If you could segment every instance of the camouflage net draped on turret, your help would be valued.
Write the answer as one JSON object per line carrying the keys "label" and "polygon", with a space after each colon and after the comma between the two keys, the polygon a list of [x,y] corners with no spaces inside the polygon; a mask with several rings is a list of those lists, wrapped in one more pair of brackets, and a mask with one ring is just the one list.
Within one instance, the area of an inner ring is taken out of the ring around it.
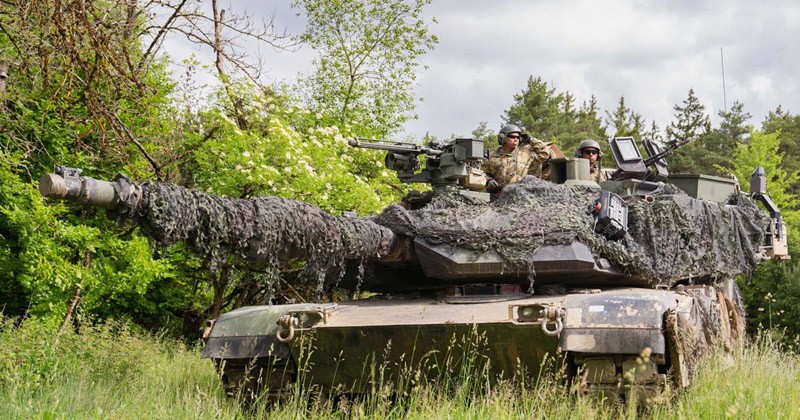
{"label": "camouflage net draped on turret", "polygon": [[748,199],[741,198],[736,205],[724,205],[691,198],[674,187],[667,186],[649,202],[634,196],[625,198],[629,208],[629,232],[623,240],[613,242],[593,232],[594,218],[589,211],[601,192],[589,188],[558,185],[527,176],[520,184],[507,186],[497,200],[488,204],[468,200],[452,191],[436,195],[428,206],[412,211],[395,204],[374,218],[352,218],[330,216],[311,204],[277,197],[238,199],[215,196],[167,184],[143,184],[140,197],[122,197],[125,204],[118,214],[134,218],[146,234],[163,244],[185,241],[192,249],[215,260],[228,252],[273,271],[294,259],[306,259],[306,271],[319,282],[337,282],[353,260],[357,261],[358,279],[371,264],[390,252],[396,238],[420,236],[432,243],[444,243],[475,251],[476,256],[493,248],[511,264],[534,280],[533,255],[542,245],[567,244],[577,240],[587,245],[597,260],[606,259],[613,267],[655,284],[691,277],[727,277],[751,271],[760,258],[760,250],[768,220],[764,212]]}
{"label": "camouflage net draped on turret", "polygon": [[760,258],[759,246],[764,241],[764,228],[767,224],[766,214],[748,199],[739,200],[739,205],[725,205],[692,198],[669,184],[649,202],[639,197],[625,197],[629,210],[629,232],[623,240],[611,241],[593,232],[594,222],[590,209],[600,195],[599,191],[583,187],[570,187],[554,184],[527,176],[520,184],[508,186],[496,201],[487,205],[436,206],[410,211],[398,206],[388,207],[375,221],[397,233],[409,236],[421,236],[433,243],[448,243],[479,252],[494,248],[507,260],[521,269],[531,272],[533,255],[542,245],[569,244],[576,240],[586,244],[597,258],[605,258],[617,268],[657,284],[688,277],[727,277],[751,271]]}

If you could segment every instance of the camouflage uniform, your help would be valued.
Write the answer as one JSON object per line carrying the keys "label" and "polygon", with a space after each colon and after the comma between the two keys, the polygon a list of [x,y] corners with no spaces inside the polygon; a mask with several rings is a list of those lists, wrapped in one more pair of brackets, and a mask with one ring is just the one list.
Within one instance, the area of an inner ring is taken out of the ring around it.
{"label": "camouflage uniform", "polygon": [[501,146],[492,153],[489,159],[485,161],[482,168],[488,178],[493,179],[503,185],[521,182],[522,176],[529,175],[541,177],[542,173],[542,164],[550,157],[549,152],[545,144],[540,140],[532,138],[528,144],[521,145],[510,152],[505,152]]}
{"label": "camouflage uniform", "polygon": [[599,160],[590,165],[590,179],[595,182],[601,182],[607,180],[603,173],[600,166],[600,162]]}
{"label": "camouflage uniform", "polygon": [[603,152],[598,142],[592,139],[588,139],[581,142],[575,153],[575,158],[583,158],[582,153],[583,149],[593,149],[597,151],[597,158],[593,163],[589,159],[590,171],[590,180],[597,182],[606,181],[607,177],[601,168],[601,162],[603,158]]}

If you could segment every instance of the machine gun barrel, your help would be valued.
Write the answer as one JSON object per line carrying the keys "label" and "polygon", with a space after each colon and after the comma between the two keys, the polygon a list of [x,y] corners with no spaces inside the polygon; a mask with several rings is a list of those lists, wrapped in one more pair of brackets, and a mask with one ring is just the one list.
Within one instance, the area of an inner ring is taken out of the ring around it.
{"label": "machine gun barrel", "polygon": [[348,144],[353,147],[388,151],[401,154],[415,154],[413,155],[425,154],[431,156],[437,156],[442,155],[443,151],[424,146],[418,145],[413,143],[390,141],[373,139],[359,138],[353,138],[348,141]]}
{"label": "machine gun barrel", "polygon": [[682,140],[680,141],[677,140],[670,142],[668,148],[654,155],[647,158],[643,161],[645,166],[648,167],[659,161],[661,159],[672,154],[676,150],[689,142],[688,140]]}

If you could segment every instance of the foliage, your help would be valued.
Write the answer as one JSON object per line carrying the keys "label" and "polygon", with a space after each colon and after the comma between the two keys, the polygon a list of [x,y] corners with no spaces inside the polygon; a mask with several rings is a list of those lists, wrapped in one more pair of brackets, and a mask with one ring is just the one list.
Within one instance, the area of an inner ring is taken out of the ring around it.
{"label": "foliage", "polygon": [[561,137],[564,139],[563,145],[570,149],[573,144],[577,147],[578,144],[585,139],[595,139],[602,144],[604,139],[608,137],[606,128],[599,116],[599,110],[596,99],[593,95],[588,102],[584,102],[578,111],[577,118],[574,129],[571,135],[565,135]]}
{"label": "foliage", "polygon": [[748,317],[747,324],[749,333],[753,334],[762,329],[772,331],[778,340],[788,344],[795,343],[800,337],[800,271],[800,264],[797,260],[798,255],[795,251],[792,261],[771,261],[761,264],[751,279],[742,282],[741,287]]}
{"label": "foliage", "polygon": [[800,285],[798,272],[796,247],[800,238],[797,228],[800,224],[800,202],[797,195],[792,192],[800,177],[798,172],[788,172],[782,165],[784,154],[779,152],[780,140],[780,133],[767,134],[759,131],[751,131],[749,142],[739,144],[734,156],[734,167],[730,168],[740,181],[744,190],[748,192],[750,176],[757,166],[763,166],[768,177],[767,186],[770,197],[781,212],[782,217],[788,228],[790,254],[794,258],[791,262],[781,261],[773,261],[762,263],[755,274],[742,287],[744,297],[749,316],[748,325],[752,334],[760,325],[766,328],[783,329],[788,341],[800,336],[800,317]]}
{"label": "foliage", "polygon": [[[398,199],[407,188],[398,186],[395,175],[385,169],[382,153],[349,147],[344,134],[336,127],[313,126],[316,119],[309,111],[291,104],[291,99],[279,94],[266,96],[246,82],[234,81],[221,97],[234,88],[236,96],[248,105],[242,109],[249,124],[247,129],[241,129],[226,107],[214,106],[204,108],[193,118],[186,141],[182,147],[187,151],[178,165],[185,186],[214,194],[242,198],[271,195],[300,200],[313,204],[330,214],[339,215],[346,211],[353,211],[360,215],[374,214]],[[200,318],[214,318],[223,310],[244,305],[263,304],[286,298],[286,294],[315,296],[300,284],[296,272],[301,266],[294,265],[283,271],[276,285],[274,273],[264,273],[264,269],[250,268],[246,262],[228,259],[217,269],[208,269],[214,266],[209,259],[183,267],[190,278],[204,278],[211,296],[199,305]],[[168,253],[176,265],[185,257],[183,253]],[[292,288],[280,286],[294,283]]]}
{"label": "foliage", "polygon": [[483,141],[485,149],[490,149],[496,144],[497,140],[497,133],[489,128],[487,122],[483,121],[471,132],[472,138],[478,139]]}
{"label": "foliage", "polygon": [[[6,251],[0,259],[6,313],[60,318],[64,316],[69,301],[78,286],[82,289],[82,296],[86,309],[106,306],[105,316],[120,316],[134,296],[143,297],[152,282],[170,276],[170,267],[166,262],[152,260],[148,243],[140,236],[128,238],[102,233],[107,227],[103,221],[95,218],[95,211],[88,210],[72,214],[62,205],[45,205],[35,186],[21,181],[6,164],[0,162],[0,233],[0,247]],[[0,160],[9,158],[0,153]]]}
{"label": "foliage", "polygon": [[734,165],[734,154],[738,146],[747,142],[750,129],[745,123],[751,115],[743,111],[743,103],[736,101],[729,111],[719,111],[720,125],[712,130],[700,135],[696,139],[681,147],[670,161],[672,169],[684,172],[706,174],[727,177],[732,173],[731,169]]}
{"label": "foliage", "polygon": [[153,281],[169,277],[169,264],[153,260],[147,242],[139,236],[118,236],[108,221],[95,217],[96,211],[44,204],[33,181],[59,163],[81,167],[102,174],[124,166],[133,171],[142,171],[148,164],[129,137],[117,137],[129,129],[124,125],[148,127],[152,133],[165,127],[156,118],[170,85],[166,82],[164,69],[155,63],[148,73],[136,73],[126,60],[136,57],[137,44],[128,32],[118,30],[134,24],[119,4],[100,1],[81,9],[77,7],[57,11],[53,2],[33,1],[25,4],[10,4],[0,19],[7,36],[0,40],[0,46],[12,63],[9,82],[0,114],[0,166],[0,247],[7,251],[0,260],[5,288],[3,306],[6,313],[61,318],[79,287],[86,311],[107,305],[103,316],[117,316],[126,312],[130,297],[144,295]]}
{"label": "foliage", "polygon": [[650,127],[642,132],[642,141],[646,140],[659,145],[664,145],[664,139],[659,127],[655,121],[652,121]]}
{"label": "foliage", "polygon": [[3,406],[4,417],[13,418],[236,418],[239,408],[225,401],[219,386],[219,379],[209,361],[199,359],[199,351],[182,344],[138,331],[129,324],[113,323],[83,326],[78,334],[72,330],[57,334],[55,325],[30,319],[17,326],[11,320],[0,317],[0,350],[5,356],[0,363],[0,402]]}
{"label": "foliage", "polygon": [[621,96],[617,107],[613,114],[606,111],[608,124],[616,129],[613,137],[624,137],[631,136],[638,140],[642,138],[642,134],[644,127],[644,120],[640,115],[632,111],[625,103],[624,96]]}
{"label": "foliage", "polygon": [[[779,106],[773,111],[771,111],[763,122],[763,131],[768,134],[777,133],[780,139],[780,145],[777,150],[790,158],[782,160],[782,165],[787,171],[791,173],[800,171],[800,159],[796,158],[800,155],[800,115],[793,115],[785,111]],[[796,194],[800,194],[800,184],[796,184],[791,187],[792,192]]]}
{"label": "foliage", "polygon": [[730,173],[734,158],[733,154],[739,145],[744,144],[748,141],[747,137],[751,128],[744,123],[751,117],[749,113],[744,112],[742,102],[735,101],[730,111],[720,111],[719,115],[721,118],[719,127],[702,137],[700,141],[704,147],[704,153],[696,159],[696,163],[702,167],[710,174],[724,176]]}
{"label": "foliage", "polygon": [[[242,197],[270,194],[305,200],[335,214],[352,209],[361,214],[375,213],[404,191],[384,169],[380,153],[349,148],[340,130],[317,125],[322,118],[292,105],[289,96],[226,76],[226,83],[202,107],[190,102],[194,84],[177,85],[167,77],[164,60],[154,59],[156,50],[140,63],[120,63],[126,56],[133,59],[141,56],[140,30],[122,33],[114,29],[144,23],[138,9],[125,10],[126,4],[100,1],[56,13],[51,3],[36,1],[0,16],[12,37],[0,38],[1,47],[13,57],[12,77],[0,115],[0,178],[0,236],[3,312],[10,314],[62,318],[76,290],[81,289],[79,312],[85,316],[128,318],[154,329],[169,328],[172,333],[194,336],[211,306],[254,304],[253,298],[274,292],[260,273],[230,266],[227,274],[208,270],[208,264],[187,252],[181,245],[155,250],[135,230],[120,235],[117,229],[96,211],[41,200],[33,181],[59,163],[83,168],[86,175],[106,180],[118,172],[128,173],[135,182],[155,178],[214,193]],[[36,43],[62,45],[61,49],[36,49]],[[107,51],[106,56],[91,53]]]}
{"label": "foliage", "polygon": [[709,117],[705,113],[705,108],[700,102],[691,88],[687,97],[681,105],[676,104],[673,108],[675,112],[674,119],[667,127],[667,141],[675,141],[681,143],[690,143],[690,146],[684,146],[671,156],[668,165],[671,173],[702,173],[704,168],[697,163],[692,152],[703,148],[701,143],[691,145],[712,129]]}
{"label": "foliage", "polygon": [[423,10],[432,0],[362,0],[354,1],[332,0],[297,0],[294,5],[302,9],[308,20],[303,40],[320,53],[314,64],[314,71],[304,82],[307,92],[309,108],[324,117],[320,122],[324,125],[336,125],[345,130],[354,130],[362,136],[385,137],[397,131],[403,123],[415,117],[413,87],[416,78],[419,58],[436,44],[437,38],[429,30],[430,21],[423,16]]}
{"label": "foliage", "polygon": [[185,163],[191,170],[194,180],[192,186],[210,193],[239,197],[249,197],[261,195],[273,195],[301,200],[311,203],[332,214],[340,214],[344,211],[355,211],[359,214],[374,214],[397,198],[394,188],[395,176],[384,168],[382,154],[348,146],[346,136],[336,127],[321,127],[294,129],[292,123],[310,112],[300,108],[282,109],[273,98],[256,95],[246,96],[248,92],[255,92],[245,84],[240,87],[239,94],[246,98],[249,107],[247,116],[253,123],[254,130],[240,130],[232,120],[213,107],[201,113],[202,124],[219,128],[214,135],[202,141],[202,147],[193,148],[191,159]]}
{"label": "foliage", "polygon": [[727,169],[737,177],[744,191],[749,191],[749,181],[752,174],[757,167],[763,167],[767,175],[767,187],[770,197],[782,213],[785,222],[791,226],[798,226],[798,213],[800,201],[796,195],[791,192],[791,186],[796,185],[800,180],[800,173],[796,172],[791,173],[786,171],[781,165],[784,155],[778,151],[780,140],[777,133],[768,134],[758,131],[751,131],[749,143],[739,144],[734,154],[734,166]]}
{"label": "foliage", "polygon": [[519,125],[533,136],[546,141],[553,141],[565,151],[574,150],[582,140],[589,138],[602,140],[607,137],[605,130],[599,117],[596,101],[594,97],[587,103],[576,109],[574,105],[575,99],[569,92],[557,94],[555,88],[548,88],[546,83],[540,77],[534,78],[530,76],[525,89],[520,93],[514,95],[514,103],[505,111],[503,119],[508,123]]}

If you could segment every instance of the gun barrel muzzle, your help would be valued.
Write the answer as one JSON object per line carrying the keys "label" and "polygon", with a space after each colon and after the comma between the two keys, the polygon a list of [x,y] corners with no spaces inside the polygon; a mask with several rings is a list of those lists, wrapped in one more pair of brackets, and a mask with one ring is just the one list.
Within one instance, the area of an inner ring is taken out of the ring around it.
{"label": "gun barrel muzzle", "polygon": [[39,187],[39,191],[41,195],[47,198],[58,198],[77,202],[84,205],[109,209],[113,208],[119,203],[112,182],[102,181],[87,177],[71,176],[62,176],[58,174],[50,173],[44,175],[40,180]]}

